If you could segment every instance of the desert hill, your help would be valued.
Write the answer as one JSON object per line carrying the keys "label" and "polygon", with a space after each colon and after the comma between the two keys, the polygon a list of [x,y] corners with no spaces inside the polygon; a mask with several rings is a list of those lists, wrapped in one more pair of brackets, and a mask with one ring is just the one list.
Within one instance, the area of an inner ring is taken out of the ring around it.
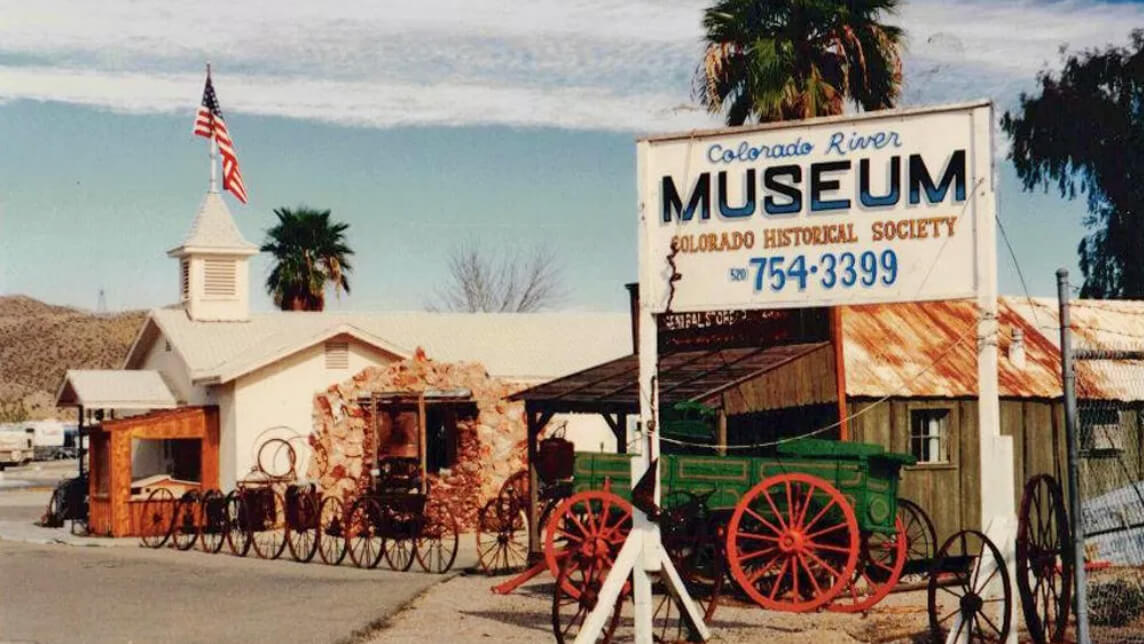
{"label": "desert hill", "polygon": [[33,418],[54,415],[53,400],[67,368],[119,368],[146,314],[143,310],[100,315],[74,308],[47,304],[25,295],[0,296],[0,420],[10,420],[4,416],[27,414]]}

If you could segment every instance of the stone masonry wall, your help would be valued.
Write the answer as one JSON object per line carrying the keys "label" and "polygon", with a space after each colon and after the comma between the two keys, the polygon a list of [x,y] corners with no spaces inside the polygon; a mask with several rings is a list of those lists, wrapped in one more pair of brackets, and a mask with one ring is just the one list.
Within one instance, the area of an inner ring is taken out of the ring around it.
{"label": "stone masonry wall", "polygon": [[428,390],[468,389],[479,413],[474,419],[458,419],[457,463],[449,473],[429,474],[431,498],[447,503],[465,531],[474,528],[478,509],[496,494],[504,480],[513,473],[525,467],[526,449],[526,426],[523,404],[505,400],[519,387],[490,377],[480,363],[442,363],[431,360],[419,349],[413,358],[381,367],[368,367],[348,380],[331,386],[314,397],[313,431],[309,439],[314,455],[310,460],[308,478],[319,482],[323,494],[337,496],[349,503],[367,488],[369,475],[365,455],[371,453],[374,439],[371,418],[357,403],[358,398],[374,391],[419,393]]}

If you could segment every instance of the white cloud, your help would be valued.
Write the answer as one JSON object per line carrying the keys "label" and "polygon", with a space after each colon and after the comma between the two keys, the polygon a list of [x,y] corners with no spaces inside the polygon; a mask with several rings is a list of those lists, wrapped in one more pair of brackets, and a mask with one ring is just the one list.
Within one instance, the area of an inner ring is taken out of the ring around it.
{"label": "white cloud", "polygon": [[[64,101],[125,111],[153,112],[190,111],[200,98],[203,62],[209,58],[217,64],[216,84],[224,110],[372,126],[489,123],[645,132],[711,125],[713,120],[690,104],[690,77],[701,51],[700,1],[608,3],[597,0],[534,0],[510,3],[487,0],[447,0],[338,7],[326,3],[220,2],[201,0],[192,6],[110,0],[96,4],[74,0],[41,0],[0,5],[0,100],[25,99]],[[1055,63],[1062,42],[1078,48],[1124,40],[1131,25],[1144,24],[1144,7],[1080,2],[975,1],[954,3],[917,0],[905,4],[898,20],[908,32],[905,102],[913,104],[990,96],[1007,108],[1045,63]]]}

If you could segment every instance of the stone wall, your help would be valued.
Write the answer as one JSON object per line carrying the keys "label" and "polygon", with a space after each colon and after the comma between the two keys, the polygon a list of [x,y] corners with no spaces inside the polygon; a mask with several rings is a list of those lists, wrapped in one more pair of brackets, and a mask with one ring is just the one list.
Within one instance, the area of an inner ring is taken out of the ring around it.
{"label": "stone wall", "polygon": [[368,488],[369,469],[364,456],[373,453],[373,423],[367,411],[358,406],[357,400],[374,392],[408,392],[416,394],[428,390],[469,389],[478,412],[475,418],[457,420],[457,463],[450,471],[429,475],[432,499],[446,502],[465,530],[474,528],[478,509],[496,494],[504,479],[526,466],[526,425],[523,404],[505,399],[520,387],[490,377],[480,363],[442,363],[431,360],[419,349],[413,358],[381,367],[368,367],[348,380],[331,386],[314,397],[313,432],[309,438],[313,453],[306,478],[318,482],[324,494],[338,496],[349,503]]}

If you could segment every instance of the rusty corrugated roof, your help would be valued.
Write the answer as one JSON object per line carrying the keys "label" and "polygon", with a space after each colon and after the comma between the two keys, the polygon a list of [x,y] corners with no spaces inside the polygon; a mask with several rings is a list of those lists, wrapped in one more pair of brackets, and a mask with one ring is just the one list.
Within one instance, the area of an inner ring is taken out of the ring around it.
{"label": "rusty corrugated roof", "polygon": [[[976,303],[972,300],[940,301],[841,307],[847,395],[865,397],[901,396],[906,397],[971,397],[977,395],[976,324]],[[999,366],[1000,394],[1007,397],[1053,398],[1061,395],[1059,355],[1055,345],[1012,305],[1010,298],[1000,298]],[[1009,355],[1014,329],[1020,329],[1024,336],[1026,358],[1024,367],[1015,366]]]}

